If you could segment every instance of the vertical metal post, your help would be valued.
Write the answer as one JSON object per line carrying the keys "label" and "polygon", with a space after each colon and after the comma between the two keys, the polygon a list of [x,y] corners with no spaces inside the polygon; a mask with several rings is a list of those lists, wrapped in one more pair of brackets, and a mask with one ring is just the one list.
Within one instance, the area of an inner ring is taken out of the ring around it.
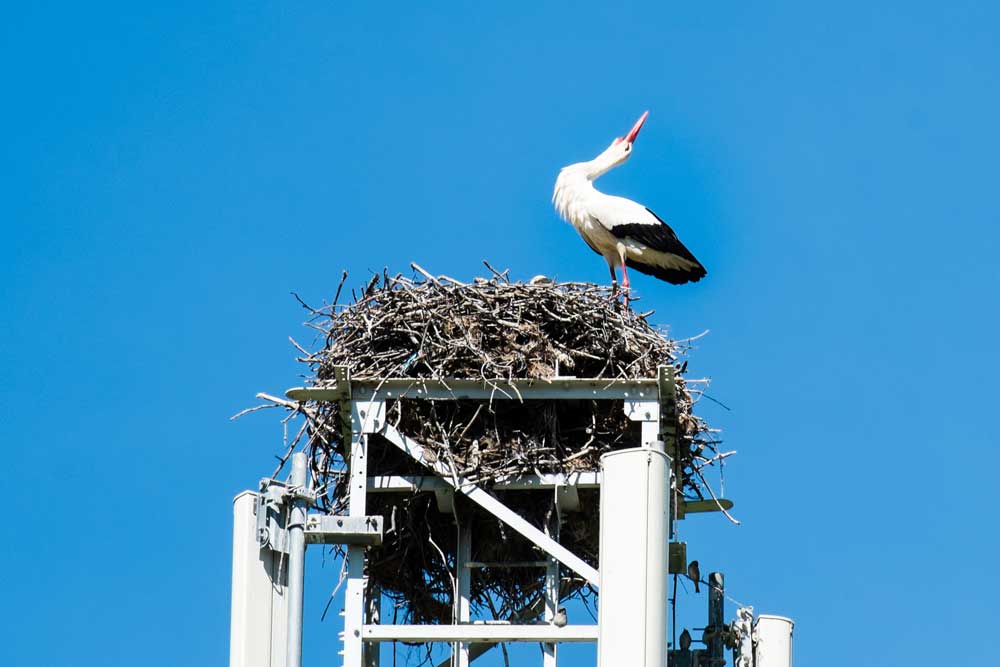
{"label": "vertical metal post", "polygon": [[[290,517],[288,525],[288,545],[289,549],[288,568],[288,621],[286,663],[286,667],[301,667],[303,602],[304,598],[304,573],[305,539],[304,532],[307,508],[307,502],[303,496],[297,495],[291,502]],[[292,455],[292,467],[290,483],[294,491],[305,491],[307,482],[306,455],[300,451]]]}
{"label": "vertical metal post", "polygon": [[[471,622],[471,570],[468,566],[471,556],[472,532],[471,534],[471,525],[458,526],[458,545],[456,562],[458,593],[458,597],[456,601],[456,620],[459,624]],[[469,667],[471,642],[455,642],[452,646],[452,664],[456,667]]]}
{"label": "vertical metal post", "polygon": [[[557,612],[560,600],[559,592],[560,584],[560,562],[549,556],[545,576],[545,597],[544,620],[548,623],[553,623]],[[557,643],[542,643],[543,667],[557,667]],[[546,534],[558,541],[559,535],[559,522],[558,513],[546,527]]]}
{"label": "vertical metal post", "polygon": [[667,586],[669,513],[668,509],[671,469],[671,459],[663,452],[648,447],[614,451],[601,457],[602,479],[600,505],[600,581],[598,667],[665,667],[667,658],[668,594]]}
{"label": "vertical metal post", "polygon": [[[381,593],[379,588],[369,579],[366,593],[367,611],[367,623],[372,624],[379,624],[381,615]],[[365,661],[366,667],[380,667],[380,645],[376,644],[368,647],[365,653]]]}
{"label": "vertical metal post", "polygon": [[708,575],[709,591],[708,630],[711,634],[708,644],[708,652],[713,665],[722,665],[724,661],[724,645],[722,639],[722,630],[725,623],[724,618],[724,575],[719,572],[712,572]]}
{"label": "vertical metal post", "polygon": [[[367,457],[368,434],[379,428],[384,417],[384,403],[376,401],[351,401],[351,441],[349,471],[349,516],[366,516]],[[344,667],[363,667],[365,648],[361,635],[365,614],[365,546],[351,545],[346,552],[348,560],[344,615]],[[370,650],[378,650],[376,646]]]}

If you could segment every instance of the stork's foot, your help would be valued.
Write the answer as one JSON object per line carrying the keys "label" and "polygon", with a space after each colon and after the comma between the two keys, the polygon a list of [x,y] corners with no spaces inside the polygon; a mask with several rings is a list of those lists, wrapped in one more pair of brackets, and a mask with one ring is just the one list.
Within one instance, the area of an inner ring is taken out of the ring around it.
{"label": "stork's foot", "polygon": [[634,300],[631,295],[629,285],[620,285],[616,282],[611,283],[611,294],[608,300],[617,302],[620,298],[625,307],[629,307],[631,302]]}
{"label": "stork's foot", "polygon": [[623,303],[627,309],[628,308],[631,300],[630,284],[627,281],[622,283],[621,292]]}

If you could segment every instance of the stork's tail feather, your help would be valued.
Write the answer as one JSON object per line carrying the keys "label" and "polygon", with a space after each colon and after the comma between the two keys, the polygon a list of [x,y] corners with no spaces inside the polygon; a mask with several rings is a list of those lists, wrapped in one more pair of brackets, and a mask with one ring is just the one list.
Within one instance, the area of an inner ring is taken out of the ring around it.
{"label": "stork's tail feather", "polygon": [[706,269],[696,260],[696,265],[688,268],[668,268],[660,266],[638,262],[628,258],[625,263],[628,267],[645,274],[650,275],[674,285],[684,284],[698,281],[707,275]]}

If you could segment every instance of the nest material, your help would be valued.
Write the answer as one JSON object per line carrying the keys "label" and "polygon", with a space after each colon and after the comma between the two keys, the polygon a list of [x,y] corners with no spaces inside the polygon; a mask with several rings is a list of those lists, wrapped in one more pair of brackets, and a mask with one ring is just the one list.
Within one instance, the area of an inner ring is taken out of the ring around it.
{"label": "nest material", "polygon": [[[705,423],[692,413],[692,395],[684,378],[683,345],[662,335],[641,315],[617,302],[608,288],[586,283],[510,283],[498,272],[492,280],[478,279],[472,284],[426,275],[426,281],[377,274],[349,306],[321,308],[310,324],[325,334],[325,346],[301,359],[311,366],[311,382],[317,387],[332,384],[336,367],[347,366],[353,379],[416,378],[511,379],[565,377],[629,379],[656,377],[658,366],[672,364],[676,370],[678,434],[685,496],[702,497],[694,475],[706,447],[714,451],[715,438]],[[388,422],[428,447],[456,473],[488,487],[491,481],[518,474],[597,470],[600,455],[614,449],[634,446],[639,440],[639,425],[626,419],[619,401],[402,400],[388,404]],[[433,493],[369,494],[367,514],[382,513],[386,527],[384,544],[369,549],[368,581],[395,602],[403,621],[414,623],[451,623],[457,522],[474,531],[472,560],[490,562],[537,561],[541,556],[532,545],[496,519],[458,496],[454,514],[439,512]],[[346,511],[345,425],[336,402],[303,405],[314,476],[323,490],[320,506],[331,514]],[[476,569],[473,578],[473,611],[484,617],[530,619],[538,614],[543,576],[541,568],[494,568]],[[598,492],[581,490],[581,514],[563,522],[560,542],[596,567]],[[369,475],[421,475],[430,473],[378,436],[369,438]],[[540,527],[555,525],[552,491],[497,493],[501,500]],[[563,570],[562,597],[588,594],[586,583]]]}

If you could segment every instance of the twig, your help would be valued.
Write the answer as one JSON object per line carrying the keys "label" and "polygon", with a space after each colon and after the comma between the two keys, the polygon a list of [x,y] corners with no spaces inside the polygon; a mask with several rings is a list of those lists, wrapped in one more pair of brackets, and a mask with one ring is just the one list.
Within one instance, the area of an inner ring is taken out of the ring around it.
{"label": "twig", "polygon": [[426,279],[437,285],[440,285],[440,283],[437,278],[436,278],[414,262],[411,262],[411,268],[423,275]]}

